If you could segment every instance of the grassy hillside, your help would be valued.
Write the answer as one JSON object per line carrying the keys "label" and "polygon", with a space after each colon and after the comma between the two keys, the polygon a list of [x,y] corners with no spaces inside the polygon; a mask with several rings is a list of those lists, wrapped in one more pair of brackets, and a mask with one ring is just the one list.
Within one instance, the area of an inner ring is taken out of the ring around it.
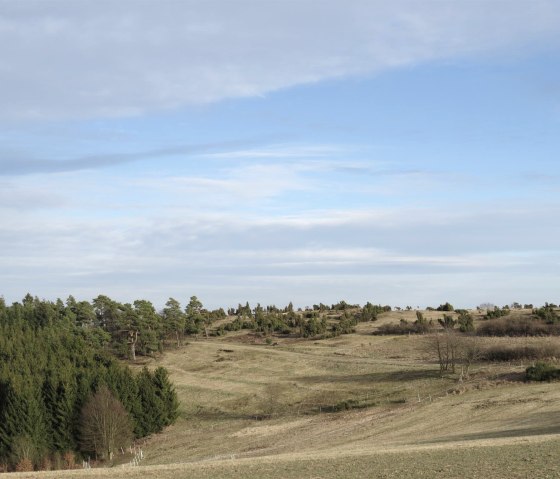
{"label": "grassy hillside", "polygon": [[[156,360],[147,361],[150,367],[165,366],[171,374],[181,401],[181,416],[177,423],[160,434],[147,440],[143,446],[145,456],[141,466],[88,471],[87,477],[190,477],[262,477],[273,478],[308,477],[560,477],[560,462],[557,457],[560,440],[560,388],[558,383],[524,383],[522,374],[529,363],[477,363],[469,380],[459,382],[457,374],[440,377],[438,365],[423,336],[375,336],[371,334],[380,324],[414,316],[414,312],[394,312],[383,315],[376,323],[361,323],[355,334],[315,341],[275,337],[276,345],[267,345],[262,338],[243,332],[221,338],[192,341],[181,349],[172,349]],[[481,345],[512,344],[524,345],[544,341],[558,346],[558,338],[480,338]],[[64,473],[70,477],[85,476],[84,470]],[[61,472],[40,474],[45,477],[59,477]],[[440,317],[441,313],[427,311],[426,316]],[[37,477],[35,473],[13,477]]]}

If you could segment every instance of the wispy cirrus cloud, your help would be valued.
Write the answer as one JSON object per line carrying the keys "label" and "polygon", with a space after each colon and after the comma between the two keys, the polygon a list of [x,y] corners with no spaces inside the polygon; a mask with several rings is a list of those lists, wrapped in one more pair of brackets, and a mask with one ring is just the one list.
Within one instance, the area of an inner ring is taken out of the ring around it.
{"label": "wispy cirrus cloud", "polygon": [[213,153],[208,153],[200,155],[205,158],[226,159],[230,160],[241,159],[248,159],[293,160],[320,158],[335,156],[347,153],[350,147],[342,147],[328,144],[308,145],[274,144],[263,147],[239,150],[235,150]]}

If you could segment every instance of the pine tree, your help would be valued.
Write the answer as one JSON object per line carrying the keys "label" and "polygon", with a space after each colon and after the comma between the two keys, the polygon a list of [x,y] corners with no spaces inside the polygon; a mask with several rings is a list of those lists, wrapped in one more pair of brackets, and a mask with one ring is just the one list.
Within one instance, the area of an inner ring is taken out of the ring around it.
{"label": "pine tree", "polygon": [[174,334],[173,335],[176,341],[177,347],[180,347],[183,334],[185,327],[185,316],[181,309],[181,306],[179,302],[173,298],[169,298],[163,310],[164,331],[168,335]]}

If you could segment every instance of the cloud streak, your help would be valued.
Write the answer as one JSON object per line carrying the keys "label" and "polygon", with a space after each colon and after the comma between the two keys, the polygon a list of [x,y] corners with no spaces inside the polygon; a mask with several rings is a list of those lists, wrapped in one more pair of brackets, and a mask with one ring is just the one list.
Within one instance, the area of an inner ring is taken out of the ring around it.
{"label": "cloud streak", "polygon": [[195,145],[183,145],[126,153],[105,154],[86,156],[80,158],[60,160],[56,159],[39,159],[23,157],[23,155],[14,159],[6,158],[0,158],[0,176],[27,175],[41,173],[57,173],[99,169],[145,160],[159,159],[171,156],[186,155],[192,156],[227,148],[250,145],[257,141],[248,140],[239,140],[235,141],[226,141]]}

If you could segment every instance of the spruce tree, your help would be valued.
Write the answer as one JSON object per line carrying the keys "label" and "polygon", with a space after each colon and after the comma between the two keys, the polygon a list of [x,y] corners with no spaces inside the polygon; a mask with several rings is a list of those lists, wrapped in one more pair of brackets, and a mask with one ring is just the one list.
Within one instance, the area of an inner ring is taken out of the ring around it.
{"label": "spruce tree", "polygon": [[166,426],[172,424],[178,416],[178,412],[179,404],[177,395],[171,382],[169,379],[168,373],[166,369],[162,367],[158,367],[154,372],[153,381],[157,391],[157,395],[160,397],[164,407],[164,412],[162,426]]}

